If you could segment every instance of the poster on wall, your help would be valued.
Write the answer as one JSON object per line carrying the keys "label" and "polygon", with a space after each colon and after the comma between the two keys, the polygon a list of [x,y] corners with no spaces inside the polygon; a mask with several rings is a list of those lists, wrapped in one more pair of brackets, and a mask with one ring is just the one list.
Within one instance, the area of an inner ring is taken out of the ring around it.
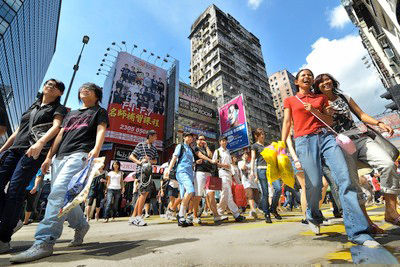
{"label": "poster on wall", "polygon": [[243,100],[243,95],[239,95],[220,108],[218,109],[219,117],[220,129],[221,135],[226,136],[228,140],[227,148],[231,151],[235,151],[246,147],[250,145],[247,127],[247,122],[246,118],[244,105]]}
{"label": "poster on wall", "polygon": [[106,141],[130,145],[134,145],[145,140],[148,130],[155,130],[157,133],[157,140],[155,143],[156,149],[162,149],[162,142],[164,135],[166,83],[167,75],[167,71],[128,53],[124,52],[120,52],[116,60],[116,70],[110,97],[108,101],[108,113],[110,121],[110,126],[106,133]]}

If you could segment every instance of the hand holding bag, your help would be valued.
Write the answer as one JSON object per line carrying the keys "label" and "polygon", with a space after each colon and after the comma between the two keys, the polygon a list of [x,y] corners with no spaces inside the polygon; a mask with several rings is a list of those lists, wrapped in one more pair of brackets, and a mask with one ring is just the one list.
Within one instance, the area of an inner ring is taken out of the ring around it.
{"label": "hand holding bag", "polygon": [[[347,136],[346,135],[337,133],[337,132],[324,121],[315,114],[312,111],[311,113],[326,126],[334,133],[336,134],[336,143],[344,150],[350,155],[354,154],[356,151],[356,147],[353,141]],[[296,98],[303,104],[305,103],[296,95]]]}

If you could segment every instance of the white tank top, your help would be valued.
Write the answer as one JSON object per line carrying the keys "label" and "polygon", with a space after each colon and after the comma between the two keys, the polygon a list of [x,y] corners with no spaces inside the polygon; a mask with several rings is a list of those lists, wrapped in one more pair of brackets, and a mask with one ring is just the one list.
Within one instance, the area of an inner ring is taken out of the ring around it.
{"label": "white tank top", "polygon": [[108,188],[109,189],[121,189],[121,181],[123,174],[122,172],[117,173],[113,171],[112,171],[108,173],[108,175],[110,178],[110,182]]}

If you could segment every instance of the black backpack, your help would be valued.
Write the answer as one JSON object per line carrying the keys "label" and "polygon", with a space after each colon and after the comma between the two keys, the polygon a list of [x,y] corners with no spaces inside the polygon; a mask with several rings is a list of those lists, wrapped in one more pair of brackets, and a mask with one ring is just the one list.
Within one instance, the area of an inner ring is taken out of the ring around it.
{"label": "black backpack", "polygon": [[178,159],[175,163],[174,167],[171,170],[169,176],[170,179],[176,180],[176,173],[177,167],[181,160],[185,151],[185,148],[183,143],[179,144],[181,145],[178,157]]}

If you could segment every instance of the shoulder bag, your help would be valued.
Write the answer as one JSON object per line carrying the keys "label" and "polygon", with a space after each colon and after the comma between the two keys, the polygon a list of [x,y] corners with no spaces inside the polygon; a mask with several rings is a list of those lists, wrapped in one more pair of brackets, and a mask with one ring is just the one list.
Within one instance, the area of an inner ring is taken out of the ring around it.
{"label": "shoulder bag", "polygon": [[[211,172],[211,176],[207,176],[206,179],[206,189],[209,190],[215,190],[219,191],[222,190],[222,180],[218,175],[218,168],[216,164],[215,163],[213,171]],[[217,150],[217,158],[219,161],[220,157],[220,154],[218,148]]]}
{"label": "shoulder bag", "polygon": [[[29,123],[29,130],[31,138],[29,139],[30,145],[34,145],[40,138],[42,138],[53,125],[53,122],[45,123],[40,124],[33,126],[33,122],[38,110],[37,106],[30,112]],[[46,155],[51,147],[52,143],[53,142],[49,141],[44,146],[41,152],[41,155]]]}
{"label": "shoulder bag", "polygon": [[[364,123],[367,129],[367,131],[365,134],[375,141],[377,143],[389,154],[393,161],[396,161],[399,156],[399,151],[389,140],[382,136],[382,134],[367,124]],[[353,114],[363,123],[361,119],[358,115],[351,107],[349,102],[343,94],[339,94],[339,98],[340,96],[347,104]]]}

